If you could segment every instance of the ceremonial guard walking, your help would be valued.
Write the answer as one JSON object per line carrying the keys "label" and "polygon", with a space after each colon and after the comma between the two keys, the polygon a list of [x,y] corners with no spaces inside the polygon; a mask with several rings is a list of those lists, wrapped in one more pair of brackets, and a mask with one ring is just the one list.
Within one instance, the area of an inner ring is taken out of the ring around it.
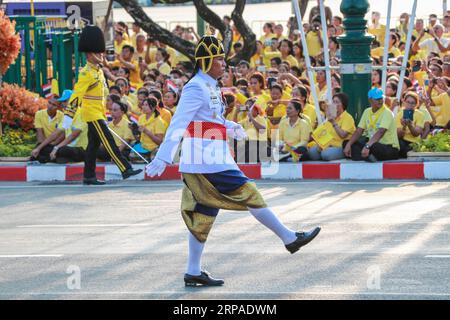
{"label": "ceremonial guard walking", "polygon": [[223,116],[225,106],[217,80],[223,75],[226,66],[224,50],[220,41],[212,36],[205,36],[200,39],[195,51],[195,74],[185,86],[165,138],[154,159],[145,169],[150,176],[161,175],[167,165],[172,163],[180,142],[183,137],[182,150],[179,168],[185,185],[183,190],[181,209],[184,221],[189,231],[189,254],[187,270],[184,276],[185,286],[218,286],[224,284],[223,280],[214,278],[201,268],[201,256],[209,233],[220,209],[237,210],[249,210],[256,219],[275,233],[283,242],[290,253],[294,253],[315,238],[320,231],[319,226],[308,232],[296,232],[288,228],[281,222],[267,205],[253,182],[242,173],[232,157],[227,140],[227,136],[240,140],[246,136],[244,129],[237,123],[226,120]]}
{"label": "ceremonial guard walking", "polygon": [[105,44],[103,32],[97,26],[86,26],[82,31],[79,42],[78,51],[86,53],[87,59],[87,64],[81,71],[77,82],[74,87],[73,93],[65,110],[63,125],[64,129],[69,128],[76,113],[81,112],[82,120],[88,123],[88,143],[86,152],[83,183],[87,185],[102,185],[106,182],[97,180],[95,172],[96,166],[96,156],[101,142],[104,145],[106,150],[121,172],[123,179],[140,173],[142,169],[133,170],[130,164],[123,156],[119,150],[107,126],[106,119],[106,103],[107,87],[104,75],[100,65],[103,60],[103,55],[105,51]]}

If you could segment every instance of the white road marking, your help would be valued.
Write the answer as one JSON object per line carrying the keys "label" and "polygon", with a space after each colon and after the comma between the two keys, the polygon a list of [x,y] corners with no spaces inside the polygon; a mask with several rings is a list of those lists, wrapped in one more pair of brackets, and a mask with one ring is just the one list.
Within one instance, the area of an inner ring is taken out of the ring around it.
{"label": "white road marking", "polygon": [[61,254],[39,254],[35,255],[0,255],[0,258],[41,258],[58,257],[63,257],[63,255]]}
{"label": "white road marking", "polygon": [[151,224],[149,223],[142,223],[138,224],[72,224],[50,225],[22,225],[16,227],[18,228],[68,228],[89,227],[144,227],[151,226]]}
{"label": "white road marking", "polygon": [[425,258],[450,258],[450,255],[426,255]]}

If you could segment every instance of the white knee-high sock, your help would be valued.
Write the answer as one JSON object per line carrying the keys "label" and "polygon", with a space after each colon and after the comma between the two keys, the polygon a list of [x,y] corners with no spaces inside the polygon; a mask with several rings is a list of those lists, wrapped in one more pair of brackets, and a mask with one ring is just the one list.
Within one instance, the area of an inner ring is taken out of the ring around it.
{"label": "white knee-high sock", "polygon": [[252,215],[261,223],[271,230],[282,240],[284,244],[288,244],[294,242],[297,238],[295,231],[288,228],[283,224],[273,212],[270,208],[248,208]]}
{"label": "white knee-high sock", "polygon": [[204,247],[204,243],[199,242],[189,231],[189,253],[188,257],[187,274],[192,275],[200,275],[201,273],[201,260],[202,254]]}

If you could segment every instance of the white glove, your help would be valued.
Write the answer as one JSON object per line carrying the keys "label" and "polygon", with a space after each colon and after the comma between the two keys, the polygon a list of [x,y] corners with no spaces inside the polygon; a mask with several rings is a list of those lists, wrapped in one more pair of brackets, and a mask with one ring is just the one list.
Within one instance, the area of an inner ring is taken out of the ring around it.
{"label": "white glove", "polygon": [[227,134],[231,137],[239,141],[244,139],[247,138],[247,135],[245,130],[241,125],[236,123],[236,125],[232,128],[227,130]]}
{"label": "white glove", "polygon": [[166,169],[167,163],[159,159],[156,158],[152,160],[150,164],[147,165],[145,169],[148,176],[153,177],[156,175],[161,176],[161,175],[164,171]]}

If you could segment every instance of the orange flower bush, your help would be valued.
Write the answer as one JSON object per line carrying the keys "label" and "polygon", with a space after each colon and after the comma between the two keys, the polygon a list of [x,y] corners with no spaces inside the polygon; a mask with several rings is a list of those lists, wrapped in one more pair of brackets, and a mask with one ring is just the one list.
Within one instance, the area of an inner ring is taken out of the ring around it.
{"label": "orange flower bush", "polygon": [[36,94],[16,85],[4,83],[2,87],[0,87],[0,119],[2,123],[12,126],[18,126],[26,131],[33,128],[34,116],[38,110],[47,108],[47,100],[41,98]]}
{"label": "orange flower bush", "polygon": [[5,74],[8,68],[16,59],[19,53],[21,45],[20,40],[20,36],[15,31],[15,21],[11,22],[5,14],[3,10],[0,10],[0,75]]}

